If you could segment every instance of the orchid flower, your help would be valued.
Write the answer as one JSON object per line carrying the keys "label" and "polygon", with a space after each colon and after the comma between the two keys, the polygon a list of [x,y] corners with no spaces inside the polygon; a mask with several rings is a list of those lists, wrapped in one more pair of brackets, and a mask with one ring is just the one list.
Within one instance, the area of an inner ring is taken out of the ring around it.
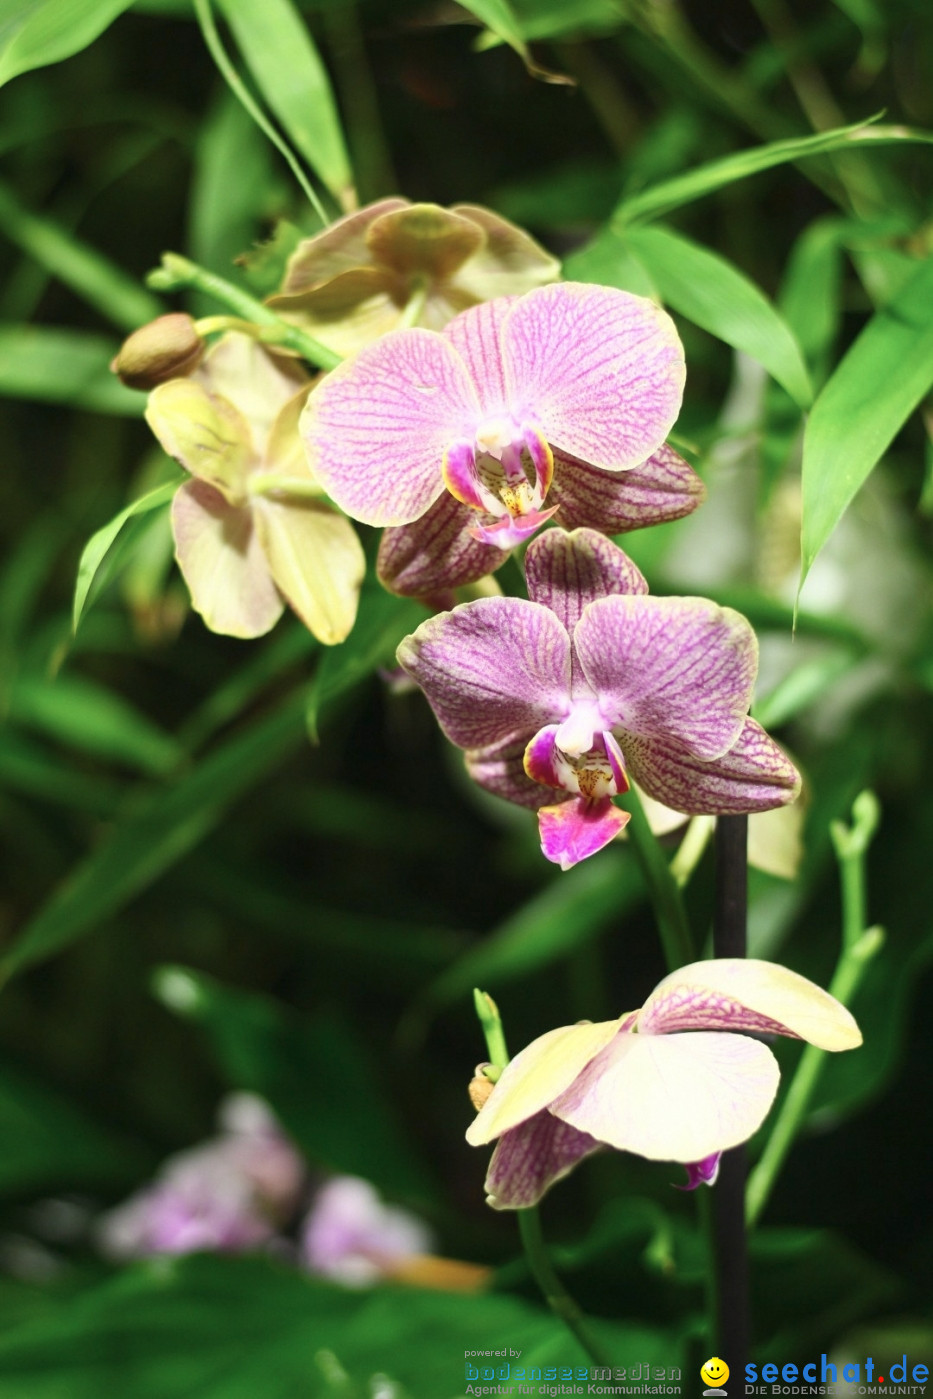
{"label": "orchid flower", "polygon": [[301,241],[289,260],[283,287],[269,302],[282,318],[297,323],[338,354],[346,356],[402,324],[408,306],[418,305],[420,324],[437,331],[465,308],[498,296],[519,294],[558,278],[561,264],[521,229],[486,208],[465,204],[446,209],[430,203],[413,204],[393,196],[349,214],[312,238]]}
{"label": "orchid flower", "polygon": [[508,1064],[466,1135],[474,1147],[499,1139],[485,1179],[489,1205],[499,1210],[534,1206],[554,1183],[601,1146],[631,1152],[649,1159],[679,1162],[688,1166],[688,1188],[714,1181],[720,1153],[747,1140],[763,1122],[777,1091],[780,1070],[770,1049],[753,1035],[777,1034],[806,1041],[826,1051],[857,1048],[862,1037],[850,1012],[831,995],[802,976],[776,964],[754,959],[717,959],[690,964],[667,976],[640,1009],[605,1023],[584,1023],[552,1030],[531,1043]]}
{"label": "orchid flower", "polygon": [[300,423],[311,467],[333,499],[352,517],[373,525],[403,527],[385,543],[379,571],[387,585],[401,592],[428,592],[472,581],[495,569],[505,552],[527,539],[560,507],[562,522],[612,532],[688,513],[700,500],[703,489],[686,463],[662,444],[679,411],[684,379],[682,347],[671,319],[651,301],[612,288],[566,282],[491,301],[462,313],[440,333],[414,327],[390,333],[329,373],[310,396]]}
{"label": "orchid flower", "polygon": [[398,649],[398,662],[424,690],[446,736],[465,751],[468,771],[481,786],[518,804],[537,809],[543,854],[565,869],[602,849],[629,820],[611,799],[627,790],[631,776],[648,795],[688,815],[763,811],[793,801],[800,786],[795,768],[748,713],[757,669],[757,641],[748,620],[703,598],[649,598],[643,577],[620,548],[593,530],[551,530],[532,542],[525,559],[529,601],[508,597],[480,599],[426,620]]}
{"label": "orchid flower", "polygon": [[287,600],[316,637],[327,645],[343,641],[353,625],[366,560],[353,527],[328,504],[308,468],[297,433],[298,418],[310,383],[293,361],[272,354],[246,335],[228,334],[215,345],[192,376],[172,379],[158,386],[149,397],[146,419],[165,451],[179,461],[193,478],[181,485],[173,501],[172,520],[177,559],[196,609],[212,631],[243,638],[257,637],[269,631],[282,614]]}
{"label": "orchid flower", "polygon": [[385,1204],[369,1182],[353,1176],[335,1176],[319,1188],[301,1231],[301,1258],[307,1270],[359,1288],[392,1274],[408,1260],[428,1255],[434,1242],[431,1232],[423,1222],[405,1209]]}

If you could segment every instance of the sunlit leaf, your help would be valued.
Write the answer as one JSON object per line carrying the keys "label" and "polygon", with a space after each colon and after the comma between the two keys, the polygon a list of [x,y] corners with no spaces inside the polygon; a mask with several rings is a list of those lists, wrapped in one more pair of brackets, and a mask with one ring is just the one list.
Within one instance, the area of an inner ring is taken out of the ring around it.
{"label": "sunlit leaf", "polygon": [[912,279],[891,302],[874,314],[825,385],[813,406],[805,432],[803,456],[803,511],[801,583],[854,495],[933,383],[933,258],[921,264]]}
{"label": "sunlit leaf", "polygon": [[38,400],[82,408],[91,411],[124,416],[141,416],[145,402],[143,395],[127,388],[110,372],[109,365],[118,348],[117,343],[103,336],[69,329],[27,325],[0,326],[0,396]]}
{"label": "sunlit leaf", "polygon": [[89,46],[114,19],[130,7],[132,0],[4,0],[0,7],[0,85],[21,73],[61,61]]}
{"label": "sunlit leaf", "polygon": [[289,0],[220,0],[220,7],[230,25],[245,62],[269,108],[275,114],[292,143],[339,202],[344,203],[353,188],[353,176],[334,93],[324,64],[305,23]]}

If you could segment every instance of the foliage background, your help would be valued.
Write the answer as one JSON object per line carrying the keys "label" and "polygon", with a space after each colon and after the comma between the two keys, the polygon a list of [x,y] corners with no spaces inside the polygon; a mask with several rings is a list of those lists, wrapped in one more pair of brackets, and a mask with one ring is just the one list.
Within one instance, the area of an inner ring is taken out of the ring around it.
{"label": "foliage background", "polygon": [[[627,849],[614,848],[565,876],[544,865],[530,820],[471,792],[419,695],[391,693],[375,672],[423,613],[368,586],[357,631],[326,657],[292,617],[253,646],[210,635],[186,610],[163,515],[141,519],[73,640],[70,615],[76,565],[88,536],[168,470],[140,419],[142,399],[111,381],[105,367],[121,336],[162,306],[141,280],[171,247],[263,293],[275,285],[275,258],[232,264],[285,218],[315,228],[284,165],[222,85],[185,0],[140,0],[74,57],[12,78],[0,92],[0,533],[0,822],[3,868],[0,1030],[0,1399],[95,1395],[118,1381],[123,1396],[364,1395],[384,1371],[411,1397],[456,1395],[463,1347],[519,1343],[554,1364],[579,1358],[539,1305],[518,1255],[514,1224],[483,1206],[481,1156],[464,1148],[465,1082],[482,1051],[469,991],[478,982],[498,998],[513,1048],[568,1018],[602,1018],[639,1003],[664,970],[640,880]],[[762,634],[762,710],[803,764],[810,782],[805,858],[796,882],[752,876],[751,949],[828,981],[839,940],[839,899],[828,829],[866,785],[879,792],[884,818],[869,857],[870,915],[889,935],[854,1004],[867,1046],[831,1065],[754,1243],[755,1349],[766,1360],[928,1351],[933,1235],[928,1209],[930,909],[932,899],[930,440],[918,414],[900,432],[812,571],[792,644],[801,407],[733,348],[747,340],[748,308],[728,271],[688,260],[653,270],[685,336],[690,374],[680,433],[709,484],[711,501],[695,519],[628,541],[656,591],[701,591],[744,608]],[[455,5],[319,2],[301,7],[334,79],[362,201],[399,190],[414,200],[482,202],[525,225],[581,275],[627,281],[636,274],[607,224],[621,200],[723,154],[867,117],[933,130],[933,16],[924,2],[627,6],[608,0],[516,0],[514,11],[540,62],[577,80],[576,88],[535,80],[507,45],[477,51],[475,18]],[[359,1172],[433,1222],[447,1254],[496,1266],[495,1292],[476,1299],[382,1288],[360,1297],[306,1281],[265,1260],[202,1259],[111,1274],[73,1220],[123,1197],[169,1152],[209,1134],[218,1097],[231,1086],[264,1092],[319,1169]],[[729,262],[782,307],[818,387],[877,307],[890,300],[930,253],[930,149],[909,142],[774,168],[672,209],[664,224]],[[610,1155],[596,1159],[546,1201],[544,1223],[580,1301],[607,1319],[618,1363],[694,1364],[702,1348],[703,1258],[693,1198],[674,1195],[663,1167]],[[871,406],[891,376],[933,383],[933,289],[915,295],[921,329],[903,363],[870,363],[856,399]],[[709,923],[712,869],[707,855],[688,889],[696,927]]]}

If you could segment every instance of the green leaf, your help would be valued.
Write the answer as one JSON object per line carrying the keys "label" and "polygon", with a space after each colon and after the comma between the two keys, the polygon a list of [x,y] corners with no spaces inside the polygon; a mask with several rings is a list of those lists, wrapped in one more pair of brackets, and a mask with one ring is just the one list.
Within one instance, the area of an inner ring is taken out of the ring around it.
{"label": "green leaf", "polygon": [[627,239],[610,225],[606,225],[588,244],[572,253],[564,262],[563,272],[566,279],[608,285],[640,295],[660,300],[660,294],[646,267],[635,255]]}
{"label": "green leaf", "polygon": [[146,290],[131,276],[96,250],[86,245],[52,221],[25,209],[8,186],[0,183],[0,230],[44,268],[120,328],[131,331],[162,314],[165,308],[159,300]]}
{"label": "green leaf", "polygon": [[802,478],[803,500],[801,588],[810,568],[851,500],[933,383],[933,258],[922,263],[906,286],[868,322],[816,399],[804,435]]}
{"label": "green leaf", "polygon": [[0,788],[24,793],[34,798],[75,809],[85,814],[112,819],[123,793],[123,788],[111,778],[91,777],[65,764],[59,756],[50,754],[45,748],[5,725],[0,728]]}
{"label": "green leaf", "polygon": [[167,773],[181,761],[183,751],[178,743],[124,699],[85,677],[61,672],[54,678],[22,676],[14,682],[9,702],[9,717],[15,723],[37,730],[78,750],[98,757],[132,765],[144,773],[155,775]]}
{"label": "green leaf", "polygon": [[825,376],[826,364],[839,330],[842,310],[842,260],[841,241],[845,226],[840,219],[826,218],[817,220],[808,226],[794,244],[778,298],[780,309],[793,332],[811,370],[821,381]]}
{"label": "green leaf", "polygon": [[528,72],[533,76],[548,82],[572,85],[572,79],[543,68],[533,60],[527,46],[517,17],[508,0],[457,0],[461,5],[479,19],[495,37],[510,46],[521,58]]}
{"label": "green leaf", "polygon": [[787,323],[763,293],[730,262],[668,228],[635,228],[625,232],[624,241],[646,269],[664,302],[689,320],[762,364],[802,408],[813,400],[808,374],[796,341]]}
{"label": "green leaf", "polygon": [[28,325],[0,326],[0,396],[47,401],[107,414],[141,416],[145,402],[143,395],[124,386],[108,368],[118,348],[109,338],[79,331]]}
{"label": "green leaf", "polygon": [[[543,1308],[502,1292],[476,1296],[385,1286],[359,1291],[310,1278],[271,1259],[199,1255],[139,1265],[0,1338],[0,1399],[97,1399],[108,1393],[138,1399],[365,1399],[380,1393],[398,1399],[462,1399],[466,1392],[464,1348],[506,1338],[524,1366],[588,1367],[590,1362],[559,1320]],[[619,1324],[595,1323],[612,1356],[671,1368],[685,1363],[681,1345],[671,1333],[641,1322]]]}
{"label": "green leaf", "polygon": [[178,480],[155,488],[126,507],[92,536],[83,550],[78,569],[73,606],[72,630],[77,631],[81,619],[112,575],[107,559],[112,562],[111,549],[124,526],[133,518],[168,504],[178,489]]}
{"label": "green leaf", "polygon": [[347,640],[341,644],[327,649],[321,659],[311,687],[307,715],[308,728],[316,742],[319,717],[323,707],[337,699],[381,666],[393,664],[398,644],[425,619],[425,609],[421,604],[386,592],[376,584],[364,586],[356,623]]}
{"label": "green leaf", "polygon": [[146,1154],[118,1135],[105,1130],[64,1097],[7,1064],[0,1064],[0,1133],[5,1145],[0,1161],[0,1194],[9,1195],[36,1193],[55,1189],[104,1188],[128,1184],[151,1164]]}
{"label": "green leaf", "polygon": [[242,55],[264,99],[295,146],[342,207],[353,192],[353,175],[334,94],[327,72],[305,23],[289,0],[220,0],[220,7],[233,32]]}
{"label": "green leaf", "polygon": [[157,996],[169,1008],[202,1027],[231,1089],[252,1091],[267,1099],[288,1131],[313,1163],[331,1172],[361,1175],[392,1194],[408,1197],[429,1196],[437,1193],[393,1113],[384,1086],[380,1084],[366,1048],[348,1021],[327,1012],[299,1019],[290,1009],[268,997],[233,989],[188,968],[166,967],[157,972],[154,985]]}
{"label": "green leaf", "polygon": [[725,186],[773,167],[842,148],[869,145],[902,144],[906,142],[932,143],[933,134],[901,126],[877,126],[862,122],[807,137],[787,139],[751,148],[713,161],[649,188],[621,201],[613,219],[619,227],[654,218],[705,196]]}
{"label": "green leaf", "polygon": [[196,768],[168,786],[140,797],[115,828],[74,871],[12,942],[0,964],[0,978],[6,978],[22,968],[47,957],[99,926],[198,844],[220,822],[227,808],[305,740],[302,722],[307,697],[301,692],[292,695],[279,709],[212,751]]}
{"label": "green leaf", "polygon": [[0,86],[21,73],[61,61],[89,46],[113,20],[130,7],[132,0],[4,0],[0,5]]}

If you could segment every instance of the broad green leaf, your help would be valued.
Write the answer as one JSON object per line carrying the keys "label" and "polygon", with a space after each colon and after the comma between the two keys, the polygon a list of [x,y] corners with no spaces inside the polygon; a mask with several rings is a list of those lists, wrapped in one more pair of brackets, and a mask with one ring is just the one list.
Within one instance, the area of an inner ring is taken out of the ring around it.
{"label": "broad green leaf", "polygon": [[132,765],[142,772],[154,775],[167,773],[181,761],[183,751],[179,744],[126,700],[87,678],[61,671],[55,678],[22,676],[14,682],[9,701],[9,718],[14,722],[43,733],[87,754]]}
{"label": "broad green leaf", "polygon": [[781,311],[792,330],[811,370],[821,381],[825,376],[825,366],[839,330],[842,308],[842,257],[841,242],[844,226],[841,220],[827,218],[817,220],[808,226],[794,244],[777,301]]}
{"label": "broad green leaf", "polygon": [[[586,1371],[592,1362],[556,1317],[541,1306],[502,1292],[472,1296],[385,1285],[359,1291],[310,1278],[274,1259],[199,1255],[140,1264],[0,1338],[0,1399],[98,1399],[106,1393],[136,1399],[372,1399],[463,1399],[468,1383],[464,1350],[504,1337],[521,1358],[511,1365],[570,1367]],[[671,1332],[640,1321],[613,1323],[591,1323],[607,1351],[620,1362],[672,1367],[684,1364],[683,1346]]]}
{"label": "broad green leaf", "polygon": [[633,228],[624,234],[625,242],[645,268],[664,302],[674,310],[763,365],[801,407],[807,407],[813,398],[808,375],[796,340],[782,316],[760,290],[733,265],[716,254],[667,228]]}
{"label": "broad green leaf", "polygon": [[617,227],[653,219],[737,181],[782,164],[845,148],[915,142],[933,143],[933,134],[898,126],[867,125],[862,122],[810,136],[783,140],[745,150],[713,161],[621,200],[614,217]]}
{"label": "broad green leaf", "polygon": [[803,500],[801,588],[811,566],[849,503],[933,382],[933,258],[921,263],[909,283],[868,322],[824,387],[813,406],[805,432],[802,470]]}
{"label": "broad green leaf", "polygon": [[9,1064],[0,1064],[0,1130],[5,1146],[0,1161],[0,1195],[36,1194],[54,1189],[103,1188],[129,1183],[151,1164],[145,1152],[96,1123],[69,1100]]}
{"label": "broad green leaf", "polygon": [[120,267],[50,220],[25,209],[8,186],[0,183],[0,230],[54,276],[120,328],[131,331],[160,315],[164,309],[163,304]]}
{"label": "broad green leaf", "polygon": [[661,299],[658,289],[644,264],[634,253],[627,238],[610,225],[606,225],[588,244],[572,253],[564,262],[563,272],[566,279],[609,285],[657,300]]}
{"label": "broad green leaf", "polygon": [[290,0],[220,0],[220,7],[232,29],[242,55],[264,99],[299,152],[343,207],[353,193],[353,175],[333,90],[324,64],[305,23]]}
{"label": "broad green leaf", "polygon": [[292,695],[277,710],[214,750],[191,771],[165,787],[136,800],[118,824],[76,868],[8,947],[0,965],[0,979],[49,956],[99,926],[198,844],[221,821],[227,808],[304,741],[303,718],[307,697],[301,692]]}
{"label": "broad green leaf", "polygon": [[74,330],[27,325],[0,326],[0,396],[46,401],[103,413],[125,416],[141,416],[145,401],[142,395],[127,388],[110,372],[109,365],[119,346],[106,337]]}
{"label": "broad green leaf", "polygon": [[89,46],[120,14],[130,7],[132,0],[3,0],[0,4],[0,86],[21,73],[61,61]]}
{"label": "broad green leaf", "polygon": [[92,536],[83,550],[78,569],[73,606],[73,630],[76,631],[83,616],[110,576],[107,564],[111,549],[127,522],[136,517],[168,504],[179,487],[175,480],[155,488],[129,505]]}
{"label": "broad green leaf", "polygon": [[202,1027],[231,1089],[252,1091],[267,1099],[290,1134],[315,1165],[331,1172],[360,1175],[391,1193],[411,1198],[436,1194],[412,1143],[407,1142],[365,1047],[348,1020],[325,1012],[299,1018],[292,1010],[268,997],[231,988],[189,968],[165,967],[157,973],[154,985],[159,999],[172,1010]]}
{"label": "broad green leaf", "polygon": [[461,5],[479,19],[496,38],[511,47],[520,57],[531,75],[549,82],[568,84],[573,83],[571,79],[543,68],[533,60],[522,33],[522,29],[516,14],[508,0],[457,0]]}
{"label": "broad green leaf", "polygon": [[409,599],[399,598],[374,584],[364,588],[355,625],[347,640],[340,645],[328,649],[322,657],[312,683],[307,714],[308,730],[316,740],[318,721],[322,707],[345,693],[381,666],[393,666],[397,645],[424,620],[425,611],[422,605]]}

